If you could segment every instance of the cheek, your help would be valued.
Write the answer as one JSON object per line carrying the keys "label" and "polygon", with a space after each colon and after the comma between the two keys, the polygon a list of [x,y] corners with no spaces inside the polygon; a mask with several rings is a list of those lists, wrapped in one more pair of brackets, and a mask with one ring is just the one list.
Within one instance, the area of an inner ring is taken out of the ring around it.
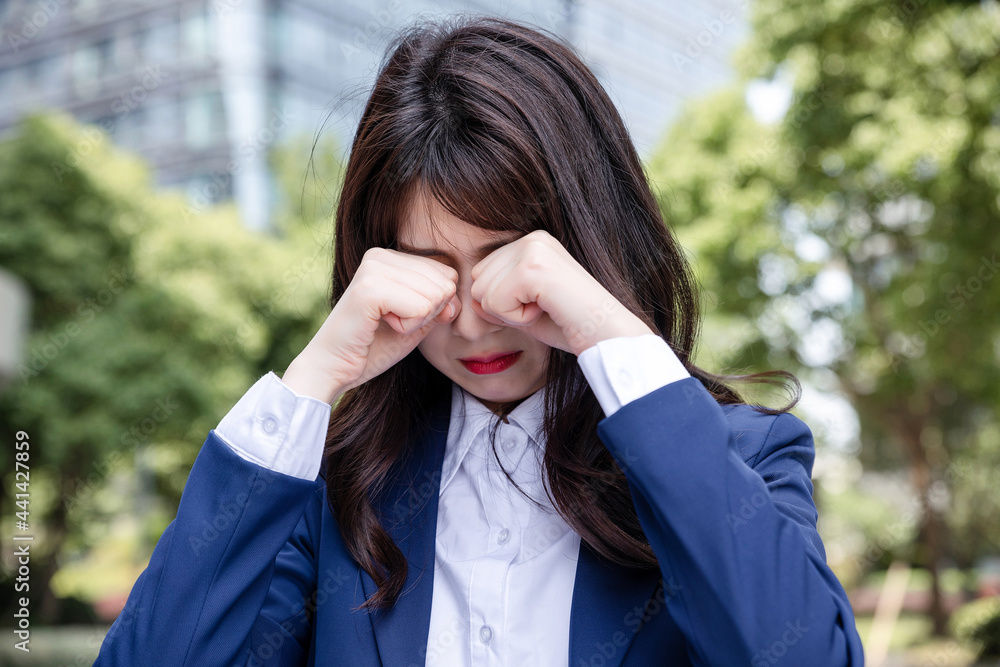
{"label": "cheek", "polygon": [[438,325],[433,328],[421,341],[416,347],[427,360],[432,362],[443,359],[446,355],[446,348],[447,336],[442,325]]}
{"label": "cheek", "polygon": [[544,372],[544,368],[547,364],[549,360],[549,356],[551,353],[551,349],[548,345],[536,340],[532,340],[531,345],[532,353],[537,357],[538,361]]}

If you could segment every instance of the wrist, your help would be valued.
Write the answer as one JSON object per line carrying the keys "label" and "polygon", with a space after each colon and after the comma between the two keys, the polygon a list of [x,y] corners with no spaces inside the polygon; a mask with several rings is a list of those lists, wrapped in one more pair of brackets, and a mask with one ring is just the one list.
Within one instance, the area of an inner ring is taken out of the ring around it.
{"label": "wrist", "polygon": [[295,357],[281,377],[282,382],[298,395],[312,397],[322,401],[332,406],[335,401],[347,388],[343,383],[335,378],[325,367],[320,357],[307,345],[299,355]]}
{"label": "wrist", "polygon": [[586,338],[580,337],[575,340],[576,345],[573,351],[577,357],[584,351],[605,340],[623,337],[635,337],[652,334],[659,335],[636,317],[631,321],[610,323],[605,327]]}

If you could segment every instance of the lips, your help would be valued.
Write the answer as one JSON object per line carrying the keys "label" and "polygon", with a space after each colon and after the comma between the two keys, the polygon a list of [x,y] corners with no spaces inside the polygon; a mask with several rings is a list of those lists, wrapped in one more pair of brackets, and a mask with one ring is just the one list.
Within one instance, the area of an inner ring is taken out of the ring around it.
{"label": "lips", "polygon": [[475,363],[488,363],[497,359],[514,354],[518,351],[505,351],[486,356],[462,358],[459,361]]}
{"label": "lips", "polygon": [[489,375],[503,372],[515,364],[522,355],[522,351],[518,351],[511,353],[506,352],[487,356],[480,358],[490,360],[485,362],[475,360],[463,359],[460,360],[464,367],[470,372],[477,375]]}

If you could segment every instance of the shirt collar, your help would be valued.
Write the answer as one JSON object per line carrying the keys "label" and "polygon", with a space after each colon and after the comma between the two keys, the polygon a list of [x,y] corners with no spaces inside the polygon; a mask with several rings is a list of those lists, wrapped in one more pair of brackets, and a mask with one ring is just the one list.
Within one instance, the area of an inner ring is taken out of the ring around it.
{"label": "shirt collar", "polygon": [[[442,491],[450,481],[481,431],[490,427],[493,420],[499,420],[498,416],[469,392],[452,382],[451,412],[444,460],[442,467],[442,479],[440,487]],[[510,412],[507,417],[510,426],[515,425],[523,430],[528,436],[528,442],[539,448],[543,447],[543,424],[546,387],[544,386],[525,399]]]}

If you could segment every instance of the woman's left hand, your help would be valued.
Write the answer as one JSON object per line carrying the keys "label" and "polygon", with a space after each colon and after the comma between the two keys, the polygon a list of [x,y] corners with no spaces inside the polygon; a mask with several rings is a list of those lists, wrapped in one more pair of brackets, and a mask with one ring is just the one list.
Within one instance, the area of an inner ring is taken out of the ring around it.
{"label": "woman's left hand", "polygon": [[654,332],[633,313],[626,308],[571,256],[564,246],[544,230],[536,230],[496,250],[480,261],[471,269],[473,309],[481,317],[491,323],[523,328],[534,337],[549,346],[571,352],[576,356],[599,341],[621,336],[637,336]]}

